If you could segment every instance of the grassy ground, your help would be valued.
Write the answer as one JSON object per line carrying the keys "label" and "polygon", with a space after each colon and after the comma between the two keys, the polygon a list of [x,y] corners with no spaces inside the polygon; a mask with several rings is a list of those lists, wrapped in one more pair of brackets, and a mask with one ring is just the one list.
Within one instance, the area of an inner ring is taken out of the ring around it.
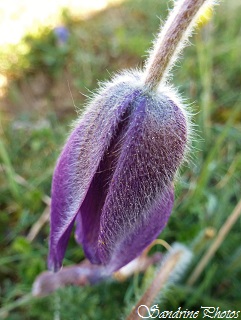
{"label": "grassy ground", "polygon": [[[159,27],[159,17],[164,18],[167,13],[166,1],[154,0],[134,0],[106,10],[87,20],[72,19],[66,10],[61,18],[71,34],[67,45],[59,46],[51,30],[43,27],[34,35],[27,35],[18,47],[6,48],[0,54],[1,72],[9,82],[2,98],[0,152],[1,169],[0,184],[0,251],[0,269],[2,317],[6,319],[96,319],[119,319],[125,316],[141,294],[150,277],[150,271],[143,276],[136,276],[123,283],[105,283],[96,287],[84,288],[69,287],[43,299],[30,299],[28,295],[35,277],[46,268],[49,226],[45,224],[33,240],[29,235],[31,228],[38,220],[46,208],[54,165],[70,127],[71,120],[76,118],[74,103],[80,110],[87,94],[97,86],[98,80],[109,79],[112,72],[128,67],[141,66],[154,35]],[[212,21],[199,29],[192,39],[193,45],[185,49],[183,58],[176,67],[173,76],[174,83],[193,106],[197,134],[189,164],[184,166],[176,185],[176,204],[168,224],[161,237],[169,243],[181,242],[194,250],[194,258],[187,273],[176,284],[172,285],[161,300],[157,301],[163,310],[175,310],[181,305],[183,309],[198,310],[204,305],[219,307],[223,310],[241,310],[241,271],[240,218],[232,229],[195,284],[191,286],[186,284],[189,275],[213,241],[212,237],[223,225],[240,199],[241,181],[241,102],[240,27],[241,1],[229,0],[218,7]],[[65,264],[79,262],[83,257],[83,253],[72,238],[66,256]]]}

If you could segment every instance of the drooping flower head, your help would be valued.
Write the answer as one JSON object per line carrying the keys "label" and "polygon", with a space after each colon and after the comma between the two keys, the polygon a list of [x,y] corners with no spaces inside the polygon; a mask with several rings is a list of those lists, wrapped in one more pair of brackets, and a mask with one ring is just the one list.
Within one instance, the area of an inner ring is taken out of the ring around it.
{"label": "drooping flower head", "polygon": [[106,273],[110,273],[117,270],[139,255],[159,234],[166,224],[172,210],[174,198],[173,189],[173,180],[177,170],[184,157],[187,141],[187,117],[179,101],[163,89],[155,91],[149,91],[142,80],[142,74],[137,72],[121,75],[105,86],[88,106],[76,124],[65,146],[59,159],[54,173],[52,187],[51,222],[49,265],[51,269],[58,270],[61,266],[71,232],[75,225],[76,240],[82,244],[86,257],[93,263],[105,266]]}
{"label": "drooping flower head", "polygon": [[189,123],[187,114],[175,94],[165,85],[173,65],[185,44],[197,19],[200,8],[205,4],[212,5],[216,2],[212,0],[181,0],[175,2],[175,6],[157,38],[143,71],[139,73],[134,71],[120,75],[103,87],[89,105],[77,122],[60,156],[53,176],[52,191],[49,267],[57,271],[61,266],[71,232],[75,225],[76,240],[83,246],[86,257],[94,264],[100,265],[101,272],[109,274],[117,270],[135,258],[157,237],[168,221],[174,203],[173,181],[176,173],[184,157],[189,134]]}

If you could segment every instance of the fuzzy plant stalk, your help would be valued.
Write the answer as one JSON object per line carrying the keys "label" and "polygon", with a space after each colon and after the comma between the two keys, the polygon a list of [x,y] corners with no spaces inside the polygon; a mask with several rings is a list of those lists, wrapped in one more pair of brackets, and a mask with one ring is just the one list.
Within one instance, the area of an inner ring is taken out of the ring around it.
{"label": "fuzzy plant stalk", "polygon": [[202,4],[213,4],[207,0],[183,0],[177,1],[158,37],[144,69],[139,71],[134,70],[126,71],[114,77],[110,82],[103,84],[96,95],[89,101],[84,112],[76,122],[57,162],[53,177],[52,186],[50,247],[48,263],[51,270],[58,271],[61,267],[71,232],[74,227],[76,240],[82,246],[87,258],[92,264],[99,265],[99,276],[107,276],[118,270],[140,255],[143,251],[160,233],[166,225],[172,210],[174,199],[174,182],[178,169],[185,158],[190,140],[191,128],[188,113],[179,95],[167,82],[171,69],[193,28]]}
{"label": "fuzzy plant stalk", "polygon": [[152,306],[157,297],[161,297],[160,293],[163,289],[167,289],[169,285],[175,281],[177,281],[186,270],[192,258],[192,254],[190,250],[186,247],[176,242],[171,249],[168,254],[166,254],[159,269],[156,274],[152,282],[146,290],[140,299],[137,303],[132,309],[126,320],[137,320],[143,318],[159,318],[160,312],[158,309],[158,305],[154,305],[154,311]]}
{"label": "fuzzy plant stalk", "polygon": [[197,21],[198,12],[203,5],[210,6],[214,4],[214,1],[200,0],[177,0],[175,6],[157,37],[152,50],[146,64],[144,76],[145,76],[145,83],[152,91],[159,86],[161,82],[168,80],[169,74],[176,61],[187,42],[189,36],[190,36]]}

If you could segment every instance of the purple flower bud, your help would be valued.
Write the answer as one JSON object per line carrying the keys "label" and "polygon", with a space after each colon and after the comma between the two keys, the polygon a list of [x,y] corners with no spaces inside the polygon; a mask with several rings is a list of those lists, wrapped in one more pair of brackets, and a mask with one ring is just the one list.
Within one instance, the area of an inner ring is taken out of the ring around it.
{"label": "purple flower bud", "polygon": [[89,105],[78,121],[65,146],[59,159],[54,173],[52,187],[51,224],[49,263],[49,268],[58,270],[61,266],[71,231],[76,223],[76,240],[82,244],[86,256],[92,263],[104,265],[107,273],[114,272],[135,258],[157,237],[168,221],[174,203],[173,179],[185,153],[187,138],[187,122],[185,113],[167,93],[159,91],[150,93],[143,84],[139,73],[134,72],[119,76],[111,83],[106,85]]}
{"label": "purple flower bud", "polygon": [[59,27],[55,27],[54,30],[53,29],[55,35],[57,39],[59,44],[62,45],[60,44],[65,44],[67,41],[69,37],[69,32],[67,28],[63,26],[57,26]]}

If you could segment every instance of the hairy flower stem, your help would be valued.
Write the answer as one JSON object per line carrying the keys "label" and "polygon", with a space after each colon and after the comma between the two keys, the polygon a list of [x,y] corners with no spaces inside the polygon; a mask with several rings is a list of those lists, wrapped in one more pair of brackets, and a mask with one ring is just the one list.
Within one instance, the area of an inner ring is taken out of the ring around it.
{"label": "hairy flower stem", "polygon": [[[192,252],[186,247],[180,244],[175,243],[170,250],[163,259],[162,264],[151,283],[137,303],[132,309],[126,320],[137,320],[141,318],[162,318],[161,314],[159,309],[155,311],[154,310],[150,311],[152,306],[154,302],[163,290],[168,287],[168,285],[174,281],[177,281],[180,276],[184,272],[191,261],[192,257]],[[148,314],[146,317],[146,312]]]}
{"label": "hairy flower stem", "polygon": [[[159,271],[151,284],[138,302],[129,315],[126,320],[136,320],[140,319],[138,312],[139,307],[143,305],[144,305],[148,308],[150,308],[157,295],[159,294],[161,289],[165,286],[173,272],[175,268],[180,261],[180,256],[181,258],[182,253],[181,251],[177,251],[166,260],[162,267]],[[145,315],[142,316],[145,317]]]}
{"label": "hairy flower stem", "polygon": [[180,0],[176,2],[174,9],[171,12],[165,24],[157,38],[156,42],[147,62],[145,69],[144,82],[151,90],[155,90],[161,81],[165,81],[171,68],[185,44],[185,42],[190,34],[195,24],[197,13],[204,3],[209,2],[209,0]]}

